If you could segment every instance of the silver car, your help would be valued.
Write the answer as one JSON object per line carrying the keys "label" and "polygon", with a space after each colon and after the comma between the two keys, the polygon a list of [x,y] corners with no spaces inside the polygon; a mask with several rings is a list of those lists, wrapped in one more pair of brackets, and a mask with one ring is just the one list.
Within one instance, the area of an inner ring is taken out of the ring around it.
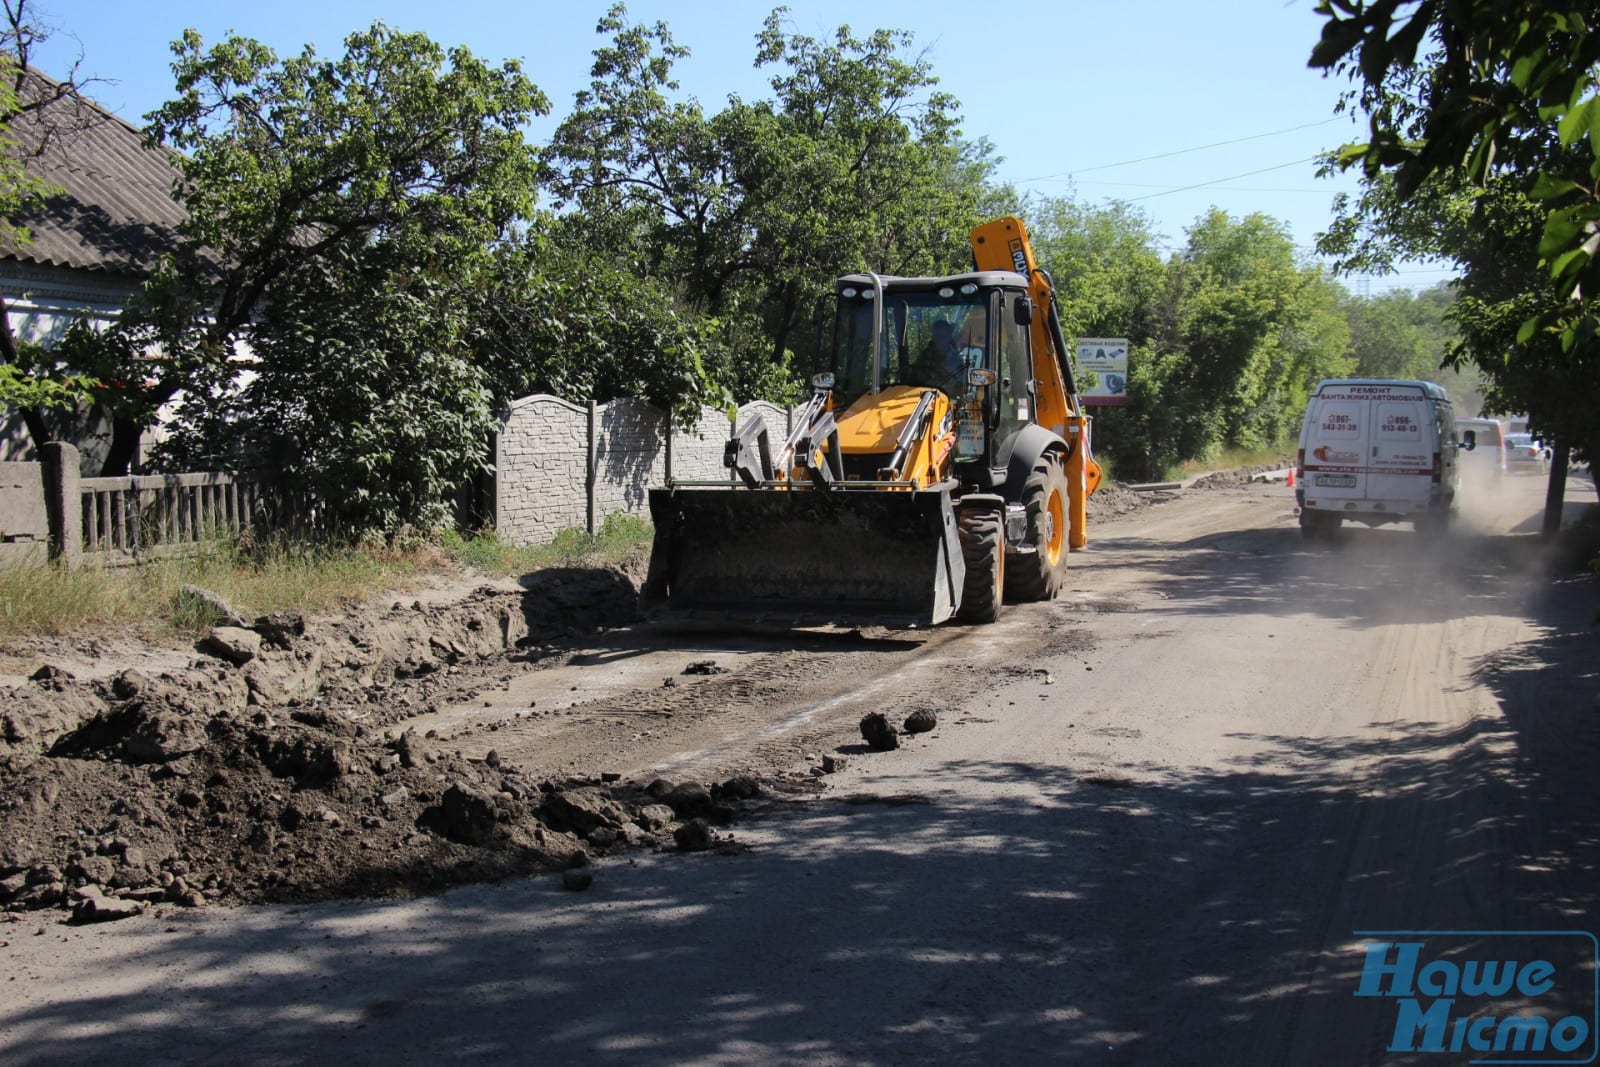
{"label": "silver car", "polygon": [[1552,456],[1552,450],[1528,433],[1511,433],[1505,437],[1505,459],[1507,471],[1514,473],[1543,474],[1548,473]]}

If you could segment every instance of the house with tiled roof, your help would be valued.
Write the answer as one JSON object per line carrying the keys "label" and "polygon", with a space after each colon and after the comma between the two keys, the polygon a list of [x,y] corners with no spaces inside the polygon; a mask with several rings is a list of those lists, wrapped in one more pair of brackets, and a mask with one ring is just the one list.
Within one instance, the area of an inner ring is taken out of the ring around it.
{"label": "house with tiled roof", "polygon": [[[40,206],[12,221],[29,229],[31,241],[19,244],[0,242],[0,287],[15,337],[48,345],[74,318],[86,315],[109,322],[163,254],[176,248],[184,210],[170,196],[178,172],[170,150],[147,146],[142,132],[78,94],[62,93],[57,82],[31,71],[23,95],[43,104],[14,121],[9,132],[29,172],[55,188]],[[13,418],[0,427],[0,459],[30,458],[31,440]]]}

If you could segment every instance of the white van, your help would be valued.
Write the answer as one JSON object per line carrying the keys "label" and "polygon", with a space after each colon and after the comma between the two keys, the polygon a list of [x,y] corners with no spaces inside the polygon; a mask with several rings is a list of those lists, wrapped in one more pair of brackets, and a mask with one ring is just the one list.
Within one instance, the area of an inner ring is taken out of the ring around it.
{"label": "white van", "polygon": [[1421,532],[1444,530],[1458,505],[1460,440],[1451,403],[1445,388],[1427,381],[1387,379],[1331,379],[1320,382],[1309,402],[1300,438],[1296,490],[1302,534],[1309,539],[1332,535],[1346,519],[1373,526],[1408,520]]}
{"label": "white van", "polygon": [[1471,456],[1463,461],[1463,472],[1469,482],[1478,477],[1490,478],[1503,476],[1507,469],[1506,440],[1508,433],[1504,422],[1491,418],[1457,418],[1456,423],[1457,436],[1467,441],[1467,433],[1471,432],[1474,446],[1471,450]]}

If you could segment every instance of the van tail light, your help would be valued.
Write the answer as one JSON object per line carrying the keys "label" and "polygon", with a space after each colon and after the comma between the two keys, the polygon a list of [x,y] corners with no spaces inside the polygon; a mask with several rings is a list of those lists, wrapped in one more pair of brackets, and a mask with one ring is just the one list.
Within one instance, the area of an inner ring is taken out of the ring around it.
{"label": "van tail light", "polygon": [[1297,480],[1303,479],[1304,473],[1304,464],[1305,450],[1302,448],[1297,451],[1296,461],[1295,463]]}
{"label": "van tail light", "polygon": [[1442,482],[1442,454],[1438,452],[1433,453],[1432,476],[1432,482],[1438,484]]}

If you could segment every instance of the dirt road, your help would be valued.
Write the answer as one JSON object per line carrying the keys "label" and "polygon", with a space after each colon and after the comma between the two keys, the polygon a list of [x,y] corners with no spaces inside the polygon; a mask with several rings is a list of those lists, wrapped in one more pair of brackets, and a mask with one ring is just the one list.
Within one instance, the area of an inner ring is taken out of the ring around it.
{"label": "dirt road", "polygon": [[[568,894],[548,875],[410,901],[172,911],[88,929],[35,918],[0,928],[0,1062],[359,1063],[477,1060],[642,1063],[1466,1063],[1474,1052],[1395,1051],[1397,999],[1358,995],[1373,931],[1481,931],[1425,938],[1425,952],[1462,960],[1538,952],[1562,980],[1552,993],[1499,1006],[1593,1019],[1593,945],[1577,936],[1500,937],[1495,931],[1593,931],[1600,888],[1600,811],[1592,771],[1600,751],[1600,584],[1592,577],[1548,577],[1539,566],[1537,480],[1510,479],[1443,544],[1401,529],[1352,531],[1334,548],[1302,545],[1285,488],[1256,486],[1196,493],[1105,523],[1075,561],[1075,592],[1051,604],[1010,608],[995,627],[812,637],[692,633],[652,626],[610,633],[420,722],[472,756],[495,752],[545,775],[578,769],[712,778],[739,771],[802,777],[826,753],[849,764],[735,827],[731,854],[634,853],[599,865],[589,891]],[[889,753],[867,753],[855,728],[864,712],[885,708],[896,722],[918,707],[937,711],[940,726]],[[1594,1048],[1593,1027],[1575,1053],[1553,1062],[1581,1062]],[[1593,500],[1590,485],[1573,480],[1570,499]]]}

